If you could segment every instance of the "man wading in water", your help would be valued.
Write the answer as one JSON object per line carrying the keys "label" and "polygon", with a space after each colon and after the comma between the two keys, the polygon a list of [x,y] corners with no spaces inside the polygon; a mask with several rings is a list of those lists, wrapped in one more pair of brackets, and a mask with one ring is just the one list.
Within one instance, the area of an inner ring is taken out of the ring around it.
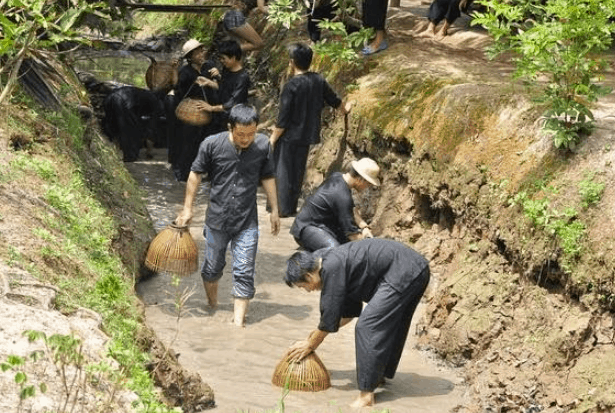
{"label": "man wading in water", "polygon": [[329,333],[336,332],[354,317],[359,317],[355,329],[357,379],[360,395],[352,404],[353,407],[371,406],[375,403],[374,390],[388,378],[393,378],[398,366],[414,312],[428,284],[430,276],[428,261],[417,252],[396,241],[373,238],[348,243],[335,247],[311,252],[301,251],[294,254],[287,262],[286,283],[309,291],[321,291],[320,303],[321,315],[318,328],[311,332],[306,341],[300,341],[291,346],[286,355],[290,361],[301,360],[317,348]]}
{"label": "man wading in water", "polygon": [[256,133],[259,118],[255,108],[245,105],[237,105],[231,109],[229,117],[229,131],[210,136],[202,142],[188,178],[183,210],[175,221],[178,226],[188,225],[193,216],[193,203],[203,175],[207,173],[211,186],[204,230],[206,246],[201,274],[210,307],[215,308],[217,304],[218,281],[221,277],[225,264],[225,256],[228,244],[231,244],[233,264],[234,325],[245,327],[245,317],[250,299],[254,298],[255,290],[254,283],[255,261],[259,234],[257,215],[257,189],[261,183],[271,206],[271,234],[278,235],[280,224],[278,213],[274,167],[271,157],[268,138],[264,135]]}

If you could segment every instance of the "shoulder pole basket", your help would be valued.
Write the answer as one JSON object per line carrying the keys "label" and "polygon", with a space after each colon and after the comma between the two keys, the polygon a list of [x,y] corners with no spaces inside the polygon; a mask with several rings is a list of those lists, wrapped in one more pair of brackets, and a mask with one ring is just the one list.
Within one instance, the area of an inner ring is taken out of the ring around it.
{"label": "shoulder pole basket", "polygon": [[145,262],[146,267],[155,272],[166,272],[176,274],[180,276],[186,276],[195,272],[198,268],[198,250],[195,242],[190,234],[187,226],[181,227],[172,223],[163,230],[154,238],[150,244],[146,255]]}
{"label": "shoulder pole basket", "polygon": [[272,380],[273,384],[280,387],[286,387],[291,390],[314,392],[325,390],[331,387],[329,372],[314,351],[302,360],[298,362],[291,362],[287,360],[286,356],[279,362],[275,369]]}

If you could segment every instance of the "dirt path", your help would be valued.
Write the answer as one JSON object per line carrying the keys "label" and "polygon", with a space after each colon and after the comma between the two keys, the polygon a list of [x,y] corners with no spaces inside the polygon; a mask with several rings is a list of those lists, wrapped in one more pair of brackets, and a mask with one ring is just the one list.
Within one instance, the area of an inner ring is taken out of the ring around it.
{"label": "dirt path", "polygon": [[[217,407],[212,412],[258,412],[274,408],[281,396],[281,389],[270,384],[274,368],[287,347],[295,341],[302,339],[317,325],[319,316],[318,295],[287,287],[282,280],[286,260],[298,247],[288,232],[293,219],[283,219],[280,234],[275,237],[270,234],[264,194],[260,194],[258,207],[261,233],[257,258],[256,295],[250,306],[246,329],[240,329],[230,324],[232,313],[230,269],[228,264],[220,283],[220,307],[214,312],[206,310],[206,300],[199,273],[183,278],[178,289],[172,286],[168,275],[158,275],[136,286],[146,305],[147,322],[165,342],[180,354],[179,360],[188,369],[199,373],[214,390]],[[464,390],[460,376],[431,359],[428,354],[413,350],[413,337],[408,340],[397,377],[377,392],[378,411],[387,407],[394,412],[445,412],[462,403]],[[330,335],[317,351],[331,373],[332,389],[316,393],[291,392],[284,400],[287,412],[352,412],[348,405],[356,396],[354,341],[354,327],[352,323],[336,334]],[[154,160],[127,164],[128,168],[147,193],[148,204],[156,229],[160,230],[176,217],[182,205],[184,184],[175,182],[166,162],[166,150],[156,150]],[[197,199],[198,207],[190,231],[201,248],[203,243],[202,228],[207,194],[202,189]],[[174,301],[178,292],[193,289],[194,293],[186,302],[184,314],[178,322]],[[375,409],[363,409],[366,413]]]}

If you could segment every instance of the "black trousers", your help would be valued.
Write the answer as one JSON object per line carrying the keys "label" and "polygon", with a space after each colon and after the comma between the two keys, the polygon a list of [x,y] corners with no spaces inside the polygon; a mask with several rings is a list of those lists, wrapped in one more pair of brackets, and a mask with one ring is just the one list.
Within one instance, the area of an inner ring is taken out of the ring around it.
{"label": "black trousers", "polygon": [[279,216],[285,217],[296,215],[298,202],[301,192],[310,145],[295,145],[282,141],[278,141],[275,146],[274,153],[274,158],[276,169],[276,178],[279,212]]}
{"label": "black trousers", "polygon": [[362,22],[365,27],[370,27],[376,30],[384,30],[385,28],[387,14],[388,4],[388,0],[363,0]]}
{"label": "black trousers", "polygon": [[456,19],[460,17],[461,13],[459,6],[460,0],[434,0],[430,5],[427,17],[428,17],[428,20],[436,25],[440,23],[444,18],[451,25]]}
{"label": "black trousers", "polygon": [[357,379],[359,390],[364,391],[374,391],[379,383],[384,377],[393,378],[396,373],[409,330],[413,315],[428,284],[430,275],[428,266],[414,280],[404,292],[399,292],[394,289],[385,281],[381,282],[375,294],[362,311],[355,328],[355,336]]}
{"label": "black trousers", "polygon": [[300,237],[295,239],[298,244],[304,249],[311,252],[324,248],[329,248],[338,246],[343,243],[347,242],[347,240],[339,240],[333,232],[328,229],[315,226],[306,226],[301,230]]}

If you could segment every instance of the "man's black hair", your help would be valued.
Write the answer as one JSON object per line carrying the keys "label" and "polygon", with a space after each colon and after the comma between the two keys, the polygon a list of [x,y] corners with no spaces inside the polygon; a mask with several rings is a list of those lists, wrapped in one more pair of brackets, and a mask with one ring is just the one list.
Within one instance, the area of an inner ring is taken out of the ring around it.
{"label": "man's black hair", "polygon": [[309,69],[311,65],[313,54],[312,49],[308,46],[302,43],[296,43],[290,46],[289,52],[290,56],[294,63],[297,68],[304,71]]}
{"label": "man's black hair", "polygon": [[304,251],[300,251],[293,254],[287,261],[287,269],[284,280],[288,286],[293,287],[298,282],[305,282],[306,279],[305,275],[318,267],[318,256],[310,252]]}
{"label": "man's black hair", "polygon": [[258,124],[259,120],[259,115],[255,107],[250,105],[243,104],[239,104],[232,107],[229,114],[229,122],[231,129],[238,125],[245,125]]}
{"label": "man's black hair", "polygon": [[226,40],[219,43],[218,48],[218,55],[224,55],[230,57],[234,57],[238,60],[241,60],[242,56],[242,51],[239,43],[235,40]]}

